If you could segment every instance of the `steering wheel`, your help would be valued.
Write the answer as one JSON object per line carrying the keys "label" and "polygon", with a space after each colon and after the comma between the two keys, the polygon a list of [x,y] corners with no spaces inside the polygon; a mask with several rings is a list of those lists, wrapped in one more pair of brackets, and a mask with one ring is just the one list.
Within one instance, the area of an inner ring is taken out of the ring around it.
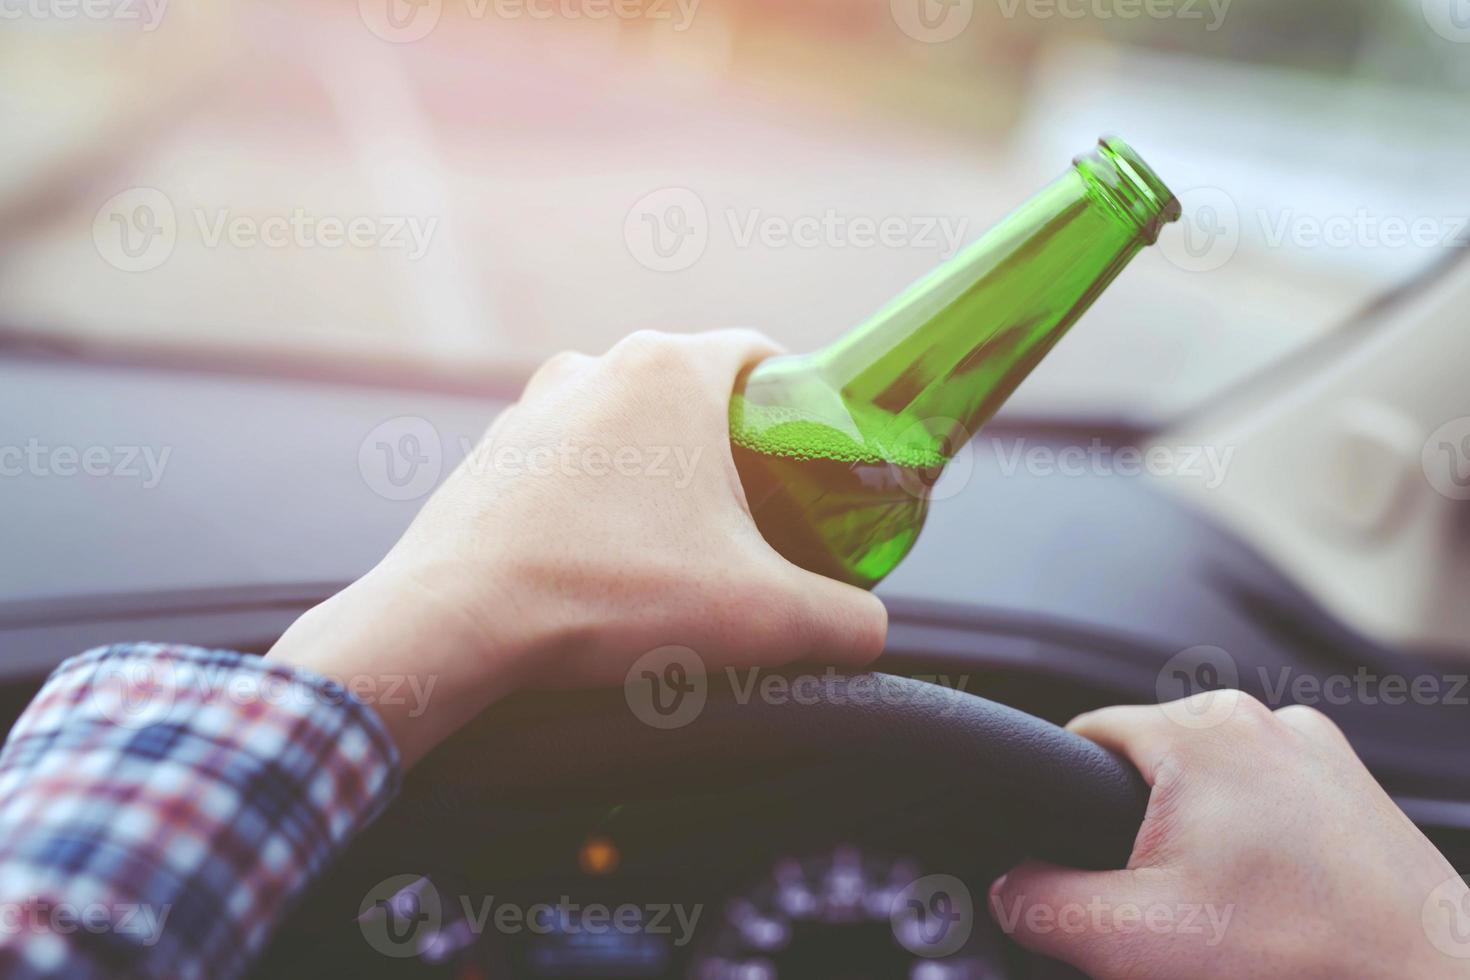
{"label": "steering wheel", "polygon": [[[655,802],[662,818],[648,823],[644,847],[678,851],[672,863],[687,871],[717,833],[720,847],[738,847],[746,836],[760,837],[761,819],[784,835],[797,822],[794,808],[822,801],[826,834],[852,830],[831,824],[880,798],[907,815],[934,806],[956,815],[977,844],[1004,839],[1010,858],[1033,857],[1092,870],[1124,866],[1146,809],[1148,789],[1134,768],[1108,751],[1048,722],[991,701],[922,681],[887,674],[813,675],[787,671],[761,674],[761,682],[787,692],[780,698],[712,676],[696,715],[678,728],[657,728],[633,709],[623,690],[516,697],[490,710],[435,751],[410,774],[400,799],[354,845],[336,870],[289,921],[279,948],[351,922],[366,891],[389,876],[457,871],[488,861],[500,872],[517,865],[527,874],[568,866],[567,849],[539,850],[536,842],[623,801]],[[678,837],[692,821],[703,821],[704,841],[681,851]],[[730,833],[708,823],[728,815]],[[864,829],[886,823],[868,814]]]}

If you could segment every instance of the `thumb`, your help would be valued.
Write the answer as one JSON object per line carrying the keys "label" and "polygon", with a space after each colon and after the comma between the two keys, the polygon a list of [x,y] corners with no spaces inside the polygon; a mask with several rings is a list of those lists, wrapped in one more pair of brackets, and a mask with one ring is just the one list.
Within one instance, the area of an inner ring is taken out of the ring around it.
{"label": "thumb", "polygon": [[790,591],[801,605],[801,619],[807,625],[806,658],[850,669],[864,668],[882,653],[886,639],[888,616],[886,608],[874,594],[856,587],[794,566],[788,565],[793,580]]}
{"label": "thumb", "polygon": [[991,915],[1004,932],[1025,948],[1069,964],[1095,978],[1135,976],[1150,888],[1138,871],[1085,872],[1034,861],[1020,865],[991,885],[988,904]]}

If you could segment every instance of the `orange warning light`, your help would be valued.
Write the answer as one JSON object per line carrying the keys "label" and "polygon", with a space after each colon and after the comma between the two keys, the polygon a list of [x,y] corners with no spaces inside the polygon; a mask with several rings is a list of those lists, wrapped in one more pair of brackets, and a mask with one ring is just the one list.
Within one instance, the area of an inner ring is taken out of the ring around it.
{"label": "orange warning light", "polygon": [[583,844],[579,852],[579,865],[584,872],[590,875],[606,875],[615,871],[620,862],[620,854],[615,844],[607,837],[595,836],[587,839]]}

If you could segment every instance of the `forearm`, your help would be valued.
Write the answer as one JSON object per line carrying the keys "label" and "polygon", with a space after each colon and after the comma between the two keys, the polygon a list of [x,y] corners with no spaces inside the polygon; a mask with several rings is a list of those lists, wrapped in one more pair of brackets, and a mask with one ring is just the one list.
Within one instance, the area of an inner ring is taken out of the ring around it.
{"label": "forearm", "polygon": [[332,682],[311,673],[231,652],[137,645],[102,648],[69,660],[57,670],[15,725],[0,755],[0,906],[9,921],[0,922],[0,972],[7,976],[228,976],[242,972],[262,949],[289,906],[394,795],[400,778],[396,747],[374,712]]}

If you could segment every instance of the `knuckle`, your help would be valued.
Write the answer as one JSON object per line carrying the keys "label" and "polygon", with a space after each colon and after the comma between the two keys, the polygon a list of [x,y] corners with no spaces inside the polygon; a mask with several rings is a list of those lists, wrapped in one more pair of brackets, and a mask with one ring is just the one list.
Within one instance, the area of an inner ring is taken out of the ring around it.
{"label": "knuckle", "polygon": [[1233,699],[1233,720],[1243,725],[1255,726],[1264,725],[1272,719],[1271,711],[1256,697],[1248,692],[1237,690],[1220,692],[1222,696]]}
{"label": "knuckle", "polygon": [[1275,714],[1279,719],[1286,720],[1298,721],[1314,725],[1331,724],[1330,719],[1317,708],[1302,704],[1291,704],[1277,710]]}
{"label": "knuckle", "polygon": [[580,366],[587,360],[586,355],[570,350],[563,350],[554,355],[546,361],[541,370],[549,374],[558,374]]}
{"label": "knuckle", "polygon": [[1292,704],[1277,710],[1275,714],[1278,719],[1294,727],[1327,735],[1345,737],[1336,722],[1316,707],[1302,704]]}
{"label": "knuckle", "polygon": [[689,361],[689,352],[683,340],[677,336],[653,330],[640,330],[619,341],[609,353],[609,359],[623,366],[631,366],[653,370],[670,370],[686,367]]}
{"label": "knuckle", "polygon": [[590,359],[584,354],[569,350],[564,350],[553,355],[541,364],[533,374],[527,386],[545,384],[565,376],[586,364]]}
{"label": "knuckle", "polygon": [[763,349],[775,352],[785,349],[763,331],[748,327],[729,328],[726,332],[730,338],[744,346],[756,349]]}

